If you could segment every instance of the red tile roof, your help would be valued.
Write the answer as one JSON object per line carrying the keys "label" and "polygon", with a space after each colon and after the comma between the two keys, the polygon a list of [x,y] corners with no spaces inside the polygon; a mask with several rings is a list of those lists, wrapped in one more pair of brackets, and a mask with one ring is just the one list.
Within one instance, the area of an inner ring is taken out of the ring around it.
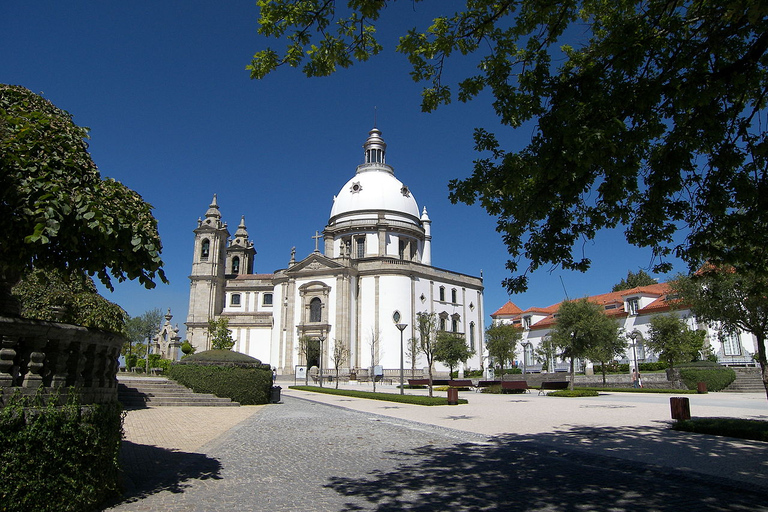
{"label": "red tile roof", "polygon": [[516,315],[522,313],[522,311],[520,308],[510,301],[505,304],[495,312],[490,315],[492,318],[496,318],[497,316],[504,315]]}

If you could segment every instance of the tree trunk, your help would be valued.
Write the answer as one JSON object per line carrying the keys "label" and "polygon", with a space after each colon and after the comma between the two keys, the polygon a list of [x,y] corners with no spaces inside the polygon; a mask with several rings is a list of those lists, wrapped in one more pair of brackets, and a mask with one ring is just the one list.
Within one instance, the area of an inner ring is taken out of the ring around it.
{"label": "tree trunk", "polygon": [[574,390],[575,372],[575,364],[574,362],[575,358],[571,356],[570,361],[570,381],[569,388],[572,392]]}
{"label": "tree trunk", "polygon": [[0,274],[0,316],[11,317],[20,317],[21,309],[20,303],[16,297],[12,295],[11,290],[20,281],[20,275],[16,274]]}
{"label": "tree trunk", "polygon": [[432,364],[430,363],[428,367],[429,388],[429,397],[433,397],[433,388],[432,383],[433,379],[432,368]]}
{"label": "tree trunk", "polygon": [[768,363],[766,358],[765,336],[763,333],[755,334],[757,340],[758,356],[758,360],[761,367],[761,374],[767,398],[768,398]]}

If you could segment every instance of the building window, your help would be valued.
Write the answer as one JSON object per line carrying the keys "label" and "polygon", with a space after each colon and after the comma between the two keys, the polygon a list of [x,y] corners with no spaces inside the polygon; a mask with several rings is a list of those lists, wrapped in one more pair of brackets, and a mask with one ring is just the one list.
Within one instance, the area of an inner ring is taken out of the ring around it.
{"label": "building window", "polygon": [[457,302],[457,291],[456,289],[452,289],[451,294],[451,299],[452,303],[456,304]]}
{"label": "building window", "polygon": [[531,318],[530,316],[527,316],[523,317],[523,328],[527,330],[530,329],[531,325]]}
{"label": "building window", "polygon": [[232,259],[232,273],[235,274],[239,274],[240,262],[240,258],[236,256]]}
{"label": "building window", "polygon": [[356,239],[356,246],[357,250],[356,251],[357,257],[358,259],[366,257],[365,256],[365,237],[361,237]]}
{"label": "building window", "polygon": [[457,316],[453,316],[451,322],[451,331],[454,332],[459,332],[459,320]]}
{"label": "building window", "polygon": [[724,355],[729,356],[741,355],[741,347],[739,341],[739,337],[737,333],[728,333],[730,334],[723,333],[722,336],[723,349]]}
{"label": "building window", "polygon": [[470,350],[473,351],[475,350],[475,324],[474,322],[470,322],[469,329],[469,338]]}
{"label": "building window", "polygon": [[232,294],[231,297],[230,302],[230,306],[234,306],[239,307],[241,304],[241,295],[239,294]]}
{"label": "building window", "polygon": [[402,260],[406,259],[405,258],[405,251],[406,245],[404,240],[399,240],[399,258]]}
{"label": "building window", "polygon": [[627,300],[627,310],[628,314],[632,316],[638,314],[639,304],[638,298],[631,298]]}
{"label": "building window", "polygon": [[271,293],[264,293],[263,296],[263,305],[267,306],[271,306],[273,303],[273,294]]}
{"label": "building window", "polygon": [[210,242],[208,239],[204,239],[202,243],[200,256],[202,260],[207,260],[209,256],[210,248]]}
{"label": "building window", "polygon": [[446,313],[442,313],[439,318],[439,330],[442,331],[446,331],[447,329],[447,315]]}
{"label": "building window", "polygon": [[310,316],[309,321],[318,323],[321,322],[322,312],[322,301],[318,298],[313,298],[310,302]]}
{"label": "building window", "polygon": [[442,285],[439,289],[439,301],[445,301],[445,289]]}

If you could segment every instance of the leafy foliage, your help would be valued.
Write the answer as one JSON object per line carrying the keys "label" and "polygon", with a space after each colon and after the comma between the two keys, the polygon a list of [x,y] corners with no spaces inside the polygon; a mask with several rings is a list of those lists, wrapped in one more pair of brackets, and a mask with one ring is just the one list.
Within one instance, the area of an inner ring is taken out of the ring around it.
{"label": "leafy foliage", "polygon": [[92,510],[107,499],[120,494],[118,456],[122,434],[123,412],[118,402],[104,404],[80,406],[77,392],[71,392],[67,405],[59,406],[57,396],[49,397],[47,404],[36,404],[24,398],[14,397],[0,411],[0,500],[3,510],[10,512],[34,511],[48,512]]}
{"label": "leafy foliage", "polygon": [[454,333],[446,332],[440,332],[437,336],[435,351],[434,357],[436,361],[442,362],[448,366],[452,374],[453,368],[459,365],[459,363],[464,363],[475,353],[467,345],[462,337]]}
{"label": "leafy foliage", "polygon": [[419,336],[419,349],[425,356],[428,367],[428,378],[430,383],[429,388],[429,397],[433,396],[432,382],[433,378],[433,366],[435,359],[435,355],[437,348],[437,318],[435,313],[421,312],[417,312],[416,316],[416,320]]}
{"label": "leafy foliage", "polygon": [[58,270],[43,271],[33,270],[26,274],[12,290],[13,295],[17,297],[21,305],[21,315],[25,318],[61,322],[101,329],[126,335],[126,313],[121,307],[107,300],[99,294],[92,279],[85,275],[68,273]]}
{"label": "leafy foliage", "polygon": [[715,366],[702,368],[690,367],[680,367],[680,375],[682,380],[688,389],[697,389],[698,382],[704,382],[708,391],[714,392],[723,390],[736,379],[735,371],[731,368],[714,365]]}
{"label": "leafy foliage", "polygon": [[752,333],[757,341],[757,359],[761,365],[762,379],[768,396],[768,360],[766,354],[766,339],[768,335],[768,278],[750,270],[735,271],[731,267],[719,268],[708,266],[690,277],[679,276],[672,282],[673,292],[678,294],[680,301],[688,305],[699,320],[719,325],[725,334],[734,334],[741,330]]}
{"label": "leafy foliage", "polygon": [[[145,358],[147,353],[147,344],[150,343],[154,335],[160,330],[163,314],[159,308],[154,308],[143,313],[139,316],[129,318],[126,323],[127,336],[129,341],[128,345],[123,347],[123,354],[127,353],[131,354],[135,351],[139,357]],[[138,344],[134,349],[133,343]]]}
{"label": "leafy foliage", "polygon": [[641,286],[646,286],[656,284],[656,280],[646,273],[644,270],[641,269],[635,273],[630,270],[628,271],[626,279],[623,279],[612,288],[612,292],[627,290]]}
{"label": "leafy foliage", "polygon": [[618,338],[618,323],[606,315],[600,305],[591,303],[586,298],[575,301],[564,301],[559,307],[556,325],[551,334],[552,342],[562,350],[562,356],[571,359],[571,376],[570,385],[572,390],[574,383],[574,359],[592,356],[609,359],[608,354],[615,354],[619,345]]}
{"label": "leafy foliage", "polygon": [[70,114],[23,87],[0,84],[0,217],[4,218],[3,241],[0,247],[0,281],[12,282],[25,272],[35,268],[41,270],[56,269],[65,273],[86,272],[97,277],[107,288],[112,289],[112,278],[119,280],[136,279],[147,288],[155,287],[155,278],[167,283],[160,256],[161,244],[151,207],[138,194],[112,179],[102,179],[87,150],[87,129],[75,125]]}
{"label": "leafy foliage", "polygon": [[488,352],[488,356],[496,363],[500,365],[502,374],[503,374],[506,363],[514,360],[516,345],[522,338],[522,333],[520,329],[510,324],[490,325],[486,330],[485,334],[486,346]]}
{"label": "leafy foliage", "polygon": [[665,361],[670,369],[677,363],[694,361],[698,359],[703,348],[706,332],[702,330],[691,330],[685,320],[673,313],[665,315],[654,315],[650,321],[649,336],[645,343],[647,348],[657,353],[660,359]]}
{"label": "leafy foliage", "polygon": [[220,318],[215,320],[208,320],[208,332],[210,340],[211,348],[215,350],[229,350],[234,346],[235,341],[232,337],[232,332],[228,327],[228,319],[224,318]]}
{"label": "leafy foliage", "polygon": [[[514,129],[530,121],[534,126],[529,144],[517,152],[504,149],[497,135],[479,127],[475,132],[476,149],[482,153],[470,178],[449,182],[450,200],[471,204],[477,201],[497,219],[497,226],[512,257],[506,266],[514,275],[503,282],[510,292],[526,290],[527,274],[545,265],[585,272],[592,264],[580,247],[603,229],[623,226],[628,243],[653,250],[656,272],[670,271],[669,255],[679,256],[696,269],[706,260],[768,275],[768,193],[765,85],[768,81],[768,6],[750,0],[679,2],[653,0],[546,2],[539,0],[467,0],[456,13],[445,2],[429,27],[414,28],[401,37],[396,49],[412,64],[411,79],[423,83],[422,109],[428,112],[455,99],[468,102],[487,90],[500,123]],[[363,0],[346,3],[346,11],[330,0],[260,0],[259,34],[288,40],[284,53],[268,48],[257,53],[248,68],[252,78],[261,78],[279,66],[302,67],[306,76],[323,76],[376,55],[383,49],[376,39],[376,23],[386,8],[394,8],[395,1]],[[449,66],[455,61],[476,63],[477,73],[450,83]],[[522,257],[529,261],[518,274]]]}
{"label": "leafy foliage", "polygon": [[711,418],[693,418],[688,420],[676,421],[671,427],[676,430],[712,435],[726,436],[735,438],[755,440],[768,442],[768,421],[754,419],[732,418],[721,418],[713,417]]}
{"label": "leafy foliage", "polygon": [[168,374],[170,378],[198,393],[209,393],[220,397],[229,398],[243,405],[255,405],[268,403],[270,399],[270,392],[272,385],[272,374],[268,366],[259,364],[246,367],[222,364],[218,365],[212,364],[177,364],[172,365]]}

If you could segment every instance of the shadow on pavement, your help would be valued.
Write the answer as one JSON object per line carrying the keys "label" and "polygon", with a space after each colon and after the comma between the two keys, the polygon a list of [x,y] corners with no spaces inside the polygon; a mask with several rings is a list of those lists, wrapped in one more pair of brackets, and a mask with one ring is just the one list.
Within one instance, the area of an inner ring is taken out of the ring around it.
{"label": "shadow on pavement", "polygon": [[217,460],[203,454],[178,451],[123,441],[120,454],[120,464],[123,471],[123,484],[125,491],[120,498],[109,504],[110,506],[137,501],[148,496],[164,491],[175,493],[183,493],[193,480],[220,479],[221,463]]}
{"label": "shadow on pavement", "polygon": [[[343,510],[361,510],[360,501],[368,502],[377,511],[490,510],[539,511],[546,510],[633,511],[745,511],[768,510],[759,504],[765,503],[764,488],[750,488],[745,484],[610,456],[618,451],[649,452],[645,455],[658,455],[658,450],[677,449],[707,456],[716,453],[720,458],[740,457],[742,448],[718,439],[701,440],[701,436],[680,436],[671,443],[663,429],[631,428],[583,428],[565,432],[529,435],[507,435],[497,437],[487,444],[461,444],[448,448],[429,446],[406,452],[389,452],[389,456],[406,460],[395,471],[375,472],[356,478],[334,477],[324,486],[351,498]],[[589,453],[574,449],[580,442],[593,444]],[[601,445],[607,455],[596,449],[594,445]]]}

